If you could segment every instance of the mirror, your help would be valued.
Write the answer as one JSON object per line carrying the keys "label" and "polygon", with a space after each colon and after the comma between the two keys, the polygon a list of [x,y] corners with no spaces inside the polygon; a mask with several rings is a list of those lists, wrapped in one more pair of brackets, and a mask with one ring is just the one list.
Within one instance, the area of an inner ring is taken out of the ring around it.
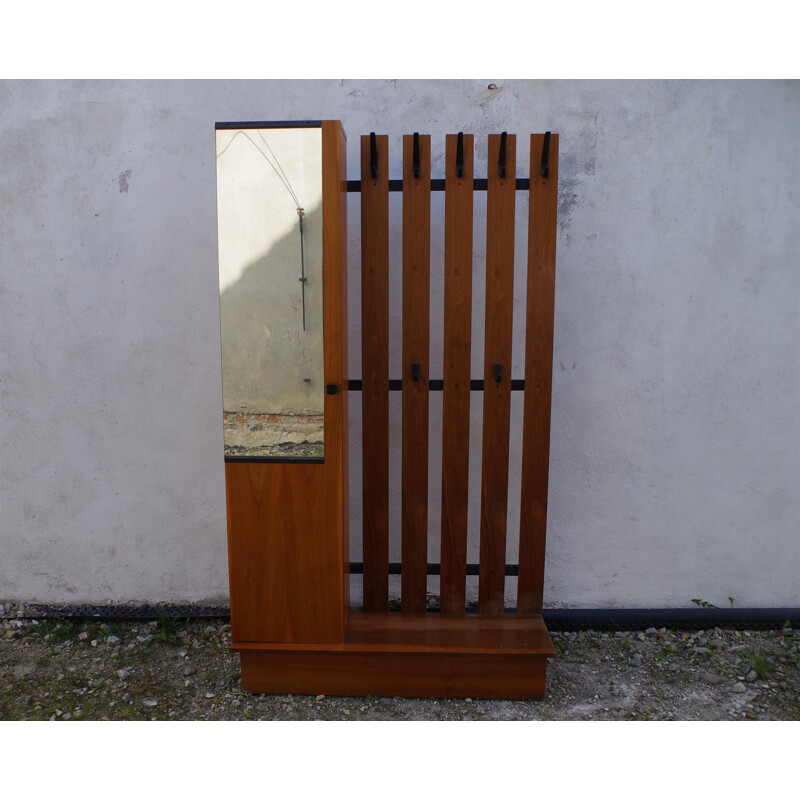
{"label": "mirror", "polygon": [[259,127],[217,127],[216,146],[220,306],[221,321],[224,441],[226,458],[321,458],[324,454],[324,415],[322,253],[322,192],[321,127],[271,127],[258,122]]}

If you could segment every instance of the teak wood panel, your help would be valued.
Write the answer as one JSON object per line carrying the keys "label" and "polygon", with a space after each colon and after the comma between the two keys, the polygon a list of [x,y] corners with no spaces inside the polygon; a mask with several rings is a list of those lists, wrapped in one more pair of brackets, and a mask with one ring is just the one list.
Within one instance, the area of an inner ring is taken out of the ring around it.
{"label": "teak wood panel", "polygon": [[372,652],[356,651],[328,652],[319,650],[289,651],[241,651],[242,688],[252,693],[352,696],[374,695],[379,696],[509,699],[543,699],[545,691],[547,658],[539,655],[491,654],[416,653],[399,649],[394,652]]}
{"label": "teak wood panel", "polygon": [[325,463],[228,462],[225,467],[227,500],[232,633],[235,640],[270,642],[342,642],[349,613],[348,477],[347,428],[346,149],[346,141],[339,121],[322,123],[323,173],[322,177],[324,358],[325,384],[336,384],[338,392],[325,395]]}
{"label": "teak wood panel", "polygon": [[[364,613],[354,612],[350,617],[345,642],[314,644],[315,649],[330,651],[358,650],[363,651],[390,651],[400,646],[416,652],[436,652],[467,653],[472,652],[534,654],[554,656],[555,650],[541,615],[490,615],[470,614],[461,616],[426,613],[417,614],[389,613]],[[288,650],[309,649],[309,644],[293,643],[275,643],[268,645],[234,641],[232,647],[236,650]]]}
{"label": "teak wood panel", "polygon": [[325,395],[325,461],[330,470],[330,490],[335,496],[331,508],[335,507],[336,523],[331,535],[338,537],[339,557],[338,574],[341,591],[339,607],[345,627],[350,610],[349,581],[350,554],[349,549],[349,447],[348,424],[348,306],[347,273],[347,139],[340,120],[322,121],[323,268],[324,358],[325,384],[338,386],[338,393]]}
{"label": "teak wood panel", "polygon": [[[430,136],[419,135],[419,177],[413,175],[413,136],[403,136],[403,210],[402,257],[403,267],[402,378],[403,384],[402,405],[401,592],[401,608],[405,613],[425,611],[427,570],[428,497],[429,368],[430,292]],[[412,364],[419,364],[418,380],[413,381]]]}
{"label": "teak wood panel", "polygon": [[522,459],[519,570],[517,608],[520,613],[538,613],[542,610],[547,510],[549,461],[556,249],[557,229],[556,223],[558,182],[558,135],[551,134],[549,148],[549,175],[544,179],[539,172],[545,135],[535,133],[531,138],[531,164],[528,251],[525,374]]}
{"label": "teak wood panel", "polygon": [[362,469],[363,505],[363,601],[365,611],[388,611],[389,519],[389,370],[388,361],[389,339],[389,239],[388,150],[388,136],[375,136],[378,161],[378,178],[371,177],[371,149],[369,136],[361,136],[361,260],[362,374],[362,439],[364,443]]}
{"label": "teak wood panel", "polygon": [[232,638],[243,641],[284,642],[339,642],[343,639],[345,624],[341,555],[342,542],[336,497],[335,469],[329,464],[246,463],[225,464],[228,511],[229,567],[231,579]]}
{"label": "teak wood panel", "polygon": [[463,176],[456,175],[457,135],[447,135],[446,142],[443,367],[442,476],[441,505],[441,559],[440,602],[441,612],[447,614],[465,613],[468,512],[470,408],[473,227],[473,166],[474,136],[465,133],[462,138],[463,158]]}
{"label": "teak wood panel", "polygon": [[523,618],[513,614],[501,616],[485,616],[477,614],[458,616],[426,613],[417,615],[390,614],[352,614],[348,628],[346,647],[377,650],[403,647],[413,651],[462,653],[475,652],[518,654],[531,653],[554,656],[555,651],[541,616]]}
{"label": "teak wood panel", "polygon": [[[515,135],[506,135],[506,174],[504,178],[499,176],[498,164],[501,140],[500,135],[489,135],[488,164],[484,377],[480,536],[479,608],[481,613],[502,613],[504,606],[510,419],[510,402],[514,273],[515,171]],[[496,364],[501,368],[500,380],[495,380]]]}

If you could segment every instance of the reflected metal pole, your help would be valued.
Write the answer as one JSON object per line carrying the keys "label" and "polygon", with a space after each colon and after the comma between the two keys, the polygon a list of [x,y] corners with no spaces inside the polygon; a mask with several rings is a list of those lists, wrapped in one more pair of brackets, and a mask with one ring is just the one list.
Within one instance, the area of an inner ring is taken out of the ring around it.
{"label": "reflected metal pole", "polygon": [[305,274],[304,261],[304,227],[303,223],[304,215],[304,209],[298,207],[297,211],[299,219],[299,224],[301,251],[301,276],[299,280],[302,286],[302,321],[303,331],[307,330],[306,329],[305,292],[305,285],[307,278]]}

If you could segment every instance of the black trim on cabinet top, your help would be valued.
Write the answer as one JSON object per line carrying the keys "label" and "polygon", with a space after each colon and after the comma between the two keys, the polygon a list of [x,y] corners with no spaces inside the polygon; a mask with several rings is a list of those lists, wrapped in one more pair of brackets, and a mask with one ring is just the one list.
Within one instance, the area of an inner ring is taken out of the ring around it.
{"label": "black trim on cabinet top", "polygon": [[215,123],[215,130],[229,130],[267,128],[320,128],[323,122],[319,120],[299,120],[297,121],[250,121],[238,122],[232,121]]}

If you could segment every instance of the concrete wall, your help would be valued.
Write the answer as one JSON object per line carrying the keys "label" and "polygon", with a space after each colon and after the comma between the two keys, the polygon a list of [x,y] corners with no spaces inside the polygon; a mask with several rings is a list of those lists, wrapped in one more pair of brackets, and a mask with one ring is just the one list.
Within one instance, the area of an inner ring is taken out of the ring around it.
{"label": "concrete wall", "polygon": [[[800,84],[791,82],[543,82],[494,80],[499,89],[487,90],[487,81],[141,82],[1,82],[0,88],[0,396],[2,404],[0,599],[65,603],[226,601],[227,589],[215,204],[214,124],[216,120],[340,118],[348,132],[349,177],[358,176],[359,135],[373,131],[390,134],[392,177],[400,176],[400,136],[415,131],[433,134],[435,178],[443,175],[444,134],[464,130],[476,133],[476,175],[485,174],[485,134],[506,130],[520,135],[548,129],[561,133],[561,174],[546,602],[558,606],[688,606],[691,598],[742,606],[800,605],[798,514],[800,441],[798,365]],[[358,200],[350,202],[351,376],[360,370]],[[353,539],[360,533],[359,399],[352,397]],[[433,241],[433,307],[441,315],[441,240]],[[433,398],[431,485],[437,486],[439,399]],[[392,229],[392,290],[399,299],[399,229]],[[511,484],[510,554],[514,553],[518,478]],[[399,460],[392,465],[392,512],[399,512]],[[476,293],[482,284],[481,233],[476,233]],[[514,377],[521,376],[520,326],[516,324]],[[400,341],[399,301],[394,303],[390,332]],[[481,364],[480,315],[476,314],[475,366]],[[399,343],[391,354],[391,374],[399,375]],[[520,175],[527,167],[526,146],[520,145]],[[432,529],[438,530],[438,506],[431,507]],[[443,209],[434,201],[434,232]],[[432,371],[442,362],[434,346]]]}

